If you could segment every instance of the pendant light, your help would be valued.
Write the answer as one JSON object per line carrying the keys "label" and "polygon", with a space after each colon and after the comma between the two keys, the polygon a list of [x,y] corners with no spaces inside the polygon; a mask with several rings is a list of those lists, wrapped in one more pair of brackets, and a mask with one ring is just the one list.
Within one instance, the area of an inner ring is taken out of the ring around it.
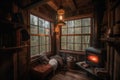
{"label": "pendant light", "polygon": [[65,25],[64,19],[65,11],[63,8],[62,4],[62,0],[61,0],[59,9],[57,11],[57,24],[61,26]]}

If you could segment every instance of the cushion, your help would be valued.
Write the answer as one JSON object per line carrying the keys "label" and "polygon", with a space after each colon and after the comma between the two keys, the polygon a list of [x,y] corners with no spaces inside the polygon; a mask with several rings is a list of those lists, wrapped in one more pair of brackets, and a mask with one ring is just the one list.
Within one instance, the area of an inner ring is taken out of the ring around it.
{"label": "cushion", "polygon": [[44,52],[40,53],[40,54],[39,58],[41,59],[39,59],[41,63],[48,64],[49,60],[49,59],[46,54],[47,53]]}
{"label": "cushion", "polygon": [[52,58],[56,59],[61,66],[63,65],[63,60],[61,56],[57,55],[49,57],[52,59]]}

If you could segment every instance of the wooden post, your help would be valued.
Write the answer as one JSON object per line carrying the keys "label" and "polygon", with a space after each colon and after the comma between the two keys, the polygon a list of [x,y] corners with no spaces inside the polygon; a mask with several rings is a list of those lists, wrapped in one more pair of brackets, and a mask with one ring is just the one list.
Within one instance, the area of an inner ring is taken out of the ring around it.
{"label": "wooden post", "polygon": [[[18,53],[20,52],[16,51],[13,55],[13,60],[14,72],[14,80],[18,80]],[[16,47],[19,47],[20,45],[20,30],[17,30],[16,33]],[[16,25],[15,24],[15,26],[16,26]]]}

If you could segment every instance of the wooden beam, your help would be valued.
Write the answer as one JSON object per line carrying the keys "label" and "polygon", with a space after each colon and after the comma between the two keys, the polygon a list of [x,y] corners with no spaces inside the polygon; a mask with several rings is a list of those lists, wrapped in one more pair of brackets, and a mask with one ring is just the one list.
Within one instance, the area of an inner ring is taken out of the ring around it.
{"label": "wooden beam", "polygon": [[82,14],[74,16],[69,16],[66,18],[64,19],[66,20],[70,20],[82,18],[89,17],[93,17],[93,13],[85,13],[87,14]]}
{"label": "wooden beam", "polygon": [[73,0],[66,0],[66,3],[68,3],[68,5],[71,9],[73,11],[77,10],[76,9],[75,2],[74,4]]}
{"label": "wooden beam", "polygon": [[37,11],[33,9],[29,11],[31,12],[31,13],[37,16],[42,18],[51,22],[53,22],[53,19],[50,17],[54,17],[52,16],[49,15],[49,16],[39,12],[40,11]]}
{"label": "wooden beam", "polygon": [[65,17],[66,18],[72,17],[78,15],[84,14],[93,13],[93,8],[88,6],[89,7],[85,7],[83,8],[77,9],[74,11],[66,12]]}
{"label": "wooden beam", "polygon": [[35,0],[30,3],[22,7],[24,9],[30,9],[40,5],[44,4],[49,1],[51,0]]}
{"label": "wooden beam", "polygon": [[58,10],[56,9],[60,8],[51,0],[46,3],[50,6],[50,7],[56,11]]}

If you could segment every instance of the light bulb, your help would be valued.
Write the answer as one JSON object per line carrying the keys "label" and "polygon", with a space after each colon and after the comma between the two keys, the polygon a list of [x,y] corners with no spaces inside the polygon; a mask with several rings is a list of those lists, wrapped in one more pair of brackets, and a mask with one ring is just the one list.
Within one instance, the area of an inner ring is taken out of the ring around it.
{"label": "light bulb", "polygon": [[59,20],[63,20],[63,16],[61,14],[59,17]]}

